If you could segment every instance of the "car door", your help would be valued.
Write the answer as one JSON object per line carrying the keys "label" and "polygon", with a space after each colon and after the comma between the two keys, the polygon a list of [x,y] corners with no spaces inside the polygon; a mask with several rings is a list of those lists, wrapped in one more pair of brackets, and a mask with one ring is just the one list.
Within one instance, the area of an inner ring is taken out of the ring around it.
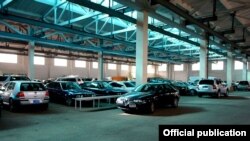
{"label": "car door", "polygon": [[2,96],[3,100],[4,103],[9,103],[9,98],[10,100],[11,94],[12,94],[16,84],[15,82],[10,82],[7,86],[4,92],[3,93],[3,98]]}

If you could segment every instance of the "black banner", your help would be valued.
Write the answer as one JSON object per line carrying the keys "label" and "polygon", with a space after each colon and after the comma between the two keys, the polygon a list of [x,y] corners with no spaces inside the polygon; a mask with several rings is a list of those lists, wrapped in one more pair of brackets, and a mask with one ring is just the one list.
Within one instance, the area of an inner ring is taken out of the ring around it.
{"label": "black banner", "polygon": [[176,140],[183,140],[181,139],[190,140],[201,140],[220,139],[224,140],[229,139],[244,141],[245,140],[249,141],[250,139],[250,125],[159,125],[159,141],[168,141],[173,139]]}

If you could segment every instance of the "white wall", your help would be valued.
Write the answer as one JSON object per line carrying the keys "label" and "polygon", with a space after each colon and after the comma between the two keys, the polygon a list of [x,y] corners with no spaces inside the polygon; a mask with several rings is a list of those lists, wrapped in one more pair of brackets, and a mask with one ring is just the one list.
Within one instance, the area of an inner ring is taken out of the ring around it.
{"label": "white wall", "polygon": [[[92,66],[92,62],[86,62],[86,68],[76,68],[75,65],[74,60],[68,60],[68,66],[66,67],[62,67],[54,66],[54,59],[52,58],[45,58],[45,65],[35,65],[35,76],[37,79],[41,79],[41,80],[49,78],[55,78],[59,76],[70,75],[78,75],[82,77],[93,77],[97,78],[98,76],[98,69],[94,69]],[[27,74],[28,70],[28,60],[27,62],[28,57],[26,56],[18,56],[18,62],[17,64],[5,63],[0,63],[0,72],[4,73],[23,74]],[[199,76],[199,71],[192,71],[192,65],[190,64],[184,64],[184,71],[173,71],[172,76],[173,80],[178,80],[187,81],[189,76]],[[129,76],[129,71],[130,73],[132,67],[129,67],[129,70],[125,71],[126,70],[121,70],[121,68],[120,64],[117,64],[117,69],[115,70],[109,70],[106,63],[105,65],[104,63],[104,77],[121,76]],[[226,70],[216,70],[211,71],[211,63],[209,63],[208,66],[209,67],[208,76],[212,76],[220,78],[223,80],[226,80]],[[168,73],[169,72],[165,71],[159,71],[156,67],[155,73],[148,73],[148,77],[151,77],[160,76],[167,79]],[[233,79],[234,81],[241,80],[242,78],[242,70],[233,70]],[[226,68],[226,61],[224,61],[224,69]],[[248,74],[248,79],[250,79],[250,77]]]}

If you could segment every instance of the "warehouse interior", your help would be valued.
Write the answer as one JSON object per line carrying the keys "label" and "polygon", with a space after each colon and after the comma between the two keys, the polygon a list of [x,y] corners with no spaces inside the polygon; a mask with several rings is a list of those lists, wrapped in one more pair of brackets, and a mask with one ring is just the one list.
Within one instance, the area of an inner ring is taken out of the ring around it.
{"label": "warehouse interior", "polygon": [[[245,0],[0,0],[0,76],[13,74],[24,75],[33,80],[45,81],[67,76],[74,76],[101,81],[110,81],[114,78],[120,77],[133,82],[138,86],[147,83],[150,78],[159,78],[179,82],[190,82],[197,79],[217,78],[221,80],[228,91],[223,98],[188,96],[181,96],[178,108],[161,108],[150,114],[137,114],[123,113],[117,108],[100,109],[88,107],[81,111],[77,110],[77,105],[70,107],[56,103],[51,103],[47,111],[31,112],[26,110],[15,113],[11,112],[3,106],[2,115],[0,119],[0,138],[12,141],[17,140],[17,136],[10,137],[12,130],[26,141],[33,139],[50,140],[57,138],[63,141],[84,139],[93,140],[106,140],[111,141],[122,140],[146,140],[150,141],[158,139],[158,126],[163,124],[215,124],[249,124],[249,116],[248,112],[250,84],[247,91],[234,91],[233,83],[240,81],[250,81],[250,0]],[[90,132],[94,127],[100,136],[96,136]],[[104,120],[97,127],[93,126],[100,120]],[[51,125],[49,120],[58,121]],[[36,138],[43,133],[48,133],[44,136]],[[20,129],[26,131],[21,135]],[[78,118],[83,116],[84,122]],[[135,126],[143,128],[135,130]],[[27,133],[34,130],[33,134]],[[52,127],[47,130],[48,125]],[[63,129],[68,129],[66,133]],[[43,119],[45,123],[40,122]],[[70,120],[72,125],[68,124]]]}

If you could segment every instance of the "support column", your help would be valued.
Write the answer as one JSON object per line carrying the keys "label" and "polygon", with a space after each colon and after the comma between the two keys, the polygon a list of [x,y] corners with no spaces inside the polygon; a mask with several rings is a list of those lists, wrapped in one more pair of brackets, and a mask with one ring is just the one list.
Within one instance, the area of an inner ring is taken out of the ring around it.
{"label": "support column", "polygon": [[137,14],[137,20],[136,37],[136,85],[137,85],[148,82],[147,81],[147,71],[148,53],[148,13],[145,11],[138,11]]}
{"label": "support column", "polygon": [[31,80],[35,79],[35,73],[34,58],[34,51],[35,53],[34,49],[35,49],[34,41],[30,41],[28,45],[28,76]]}
{"label": "support column", "polygon": [[103,53],[101,50],[98,54],[98,80],[103,80],[103,73],[104,69],[103,64]]}
{"label": "support column", "polygon": [[242,80],[247,80],[247,60],[245,59],[243,59],[243,65],[242,76]]}
{"label": "support column", "polygon": [[208,78],[208,57],[207,55],[208,51],[207,47],[208,49],[208,40],[206,39],[202,40],[201,38],[200,46],[201,44],[200,49],[200,65],[199,76],[201,79],[204,78]]}
{"label": "support column", "polygon": [[167,76],[168,74],[168,79],[172,80],[173,78],[173,64],[168,64],[167,67],[167,74],[168,72]]}
{"label": "support column", "polygon": [[154,76],[156,77],[160,76],[159,73],[158,69],[158,65],[154,65]]}
{"label": "support column", "polygon": [[228,88],[230,88],[232,84],[232,80],[233,74],[232,76],[233,72],[234,64],[232,53],[233,52],[227,52],[227,84]]}

